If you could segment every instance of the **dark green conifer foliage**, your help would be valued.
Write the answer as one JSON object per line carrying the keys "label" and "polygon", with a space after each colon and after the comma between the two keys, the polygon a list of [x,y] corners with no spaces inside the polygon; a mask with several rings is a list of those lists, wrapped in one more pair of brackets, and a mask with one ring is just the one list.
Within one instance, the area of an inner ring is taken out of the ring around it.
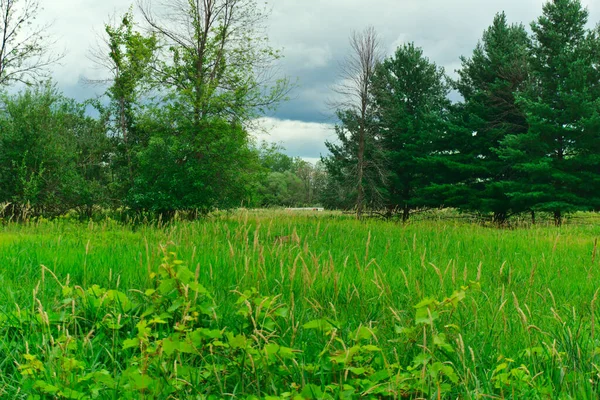
{"label": "dark green conifer foliage", "polygon": [[388,58],[378,66],[374,79],[374,93],[377,106],[381,141],[385,150],[389,173],[387,206],[390,210],[397,209],[402,210],[403,220],[408,219],[410,210],[422,206],[428,202],[422,189],[430,183],[433,172],[433,157],[436,151],[435,145],[436,139],[446,131],[445,115],[449,106],[448,94],[450,89],[445,80],[444,71],[426,58],[422,50],[411,43],[398,48],[393,57]]}
{"label": "dark green conifer foliage", "polygon": [[462,67],[458,72],[460,77],[454,84],[465,100],[460,111],[462,129],[455,138],[456,142],[452,154],[460,152],[463,156],[456,168],[463,172],[456,174],[463,182],[449,182],[453,185],[459,183],[464,197],[455,205],[462,209],[492,213],[496,222],[503,223],[511,213],[511,199],[506,192],[506,182],[512,179],[514,175],[510,162],[499,157],[497,150],[502,140],[508,135],[519,135],[527,132],[527,122],[521,107],[516,103],[515,93],[523,88],[529,75],[528,56],[528,37],[523,25],[509,25],[505,13],[499,13],[495,18],[492,25],[484,32],[482,40],[475,49],[471,58],[462,57]]}
{"label": "dark green conifer foliage", "polygon": [[533,38],[531,50],[532,81],[519,100],[526,114],[529,130],[526,135],[508,135],[503,142],[503,148],[498,152],[503,159],[513,164],[521,179],[506,182],[507,191],[516,205],[522,208],[552,212],[556,223],[560,224],[565,212],[597,208],[599,203],[600,173],[598,133],[598,77],[593,58],[595,39],[586,29],[588,13],[579,0],[554,0],[544,4],[542,16],[532,24]]}

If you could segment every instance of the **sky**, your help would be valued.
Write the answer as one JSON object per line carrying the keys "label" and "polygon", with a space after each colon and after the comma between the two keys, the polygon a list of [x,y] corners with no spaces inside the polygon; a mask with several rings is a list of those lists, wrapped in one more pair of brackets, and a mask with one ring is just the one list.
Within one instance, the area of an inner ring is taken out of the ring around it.
{"label": "sky", "polygon": [[[261,119],[264,133],[257,134],[259,138],[283,144],[287,154],[314,161],[326,153],[325,140],[335,140],[333,125],[335,121],[334,112],[327,103],[333,96],[332,88],[338,80],[340,63],[349,52],[348,38],[354,32],[372,25],[378,32],[384,53],[389,57],[400,44],[411,42],[422,48],[429,59],[444,68],[449,76],[455,76],[455,70],[460,67],[460,56],[469,56],[486,28],[490,25],[496,12],[505,11],[510,22],[523,23],[527,26],[540,15],[545,0],[271,0],[265,0],[271,11],[267,24],[267,30],[272,46],[281,50],[284,57],[278,67],[281,74],[296,83],[288,101],[280,106],[278,110]],[[120,15],[127,11],[132,3],[125,0],[42,0],[44,7],[39,21],[54,21],[52,30],[57,39],[57,48],[66,50],[66,57],[53,70],[54,79],[66,95],[82,100],[93,96],[99,89],[84,84],[82,80],[100,78],[104,75],[88,58],[90,49],[96,43],[105,23],[109,21],[111,15]],[[595,26],[600,20],[600,0],[581,0],[590,12],[590,26]]]}

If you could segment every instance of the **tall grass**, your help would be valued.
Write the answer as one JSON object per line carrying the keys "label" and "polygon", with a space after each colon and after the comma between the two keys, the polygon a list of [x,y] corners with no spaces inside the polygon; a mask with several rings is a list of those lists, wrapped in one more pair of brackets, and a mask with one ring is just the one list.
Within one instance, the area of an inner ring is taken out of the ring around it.
{"label": "tall grass", "polygon": [[[124,226],[110,220],[84,224],[60,220],[5,225],[0,228],[0,312],[33,306],[34,296],[46,304],[60,299],[59,286],[50,274],[86,288],[94,284],[124,291],[148,287],[150,274],[161,262],[164,245],[198,274],[199,282],[211,290],[223,327],[236,325],[237,294],[254,287],[261,295],[280,296],[279,301],[288,305],[292,315],[289,329],[282,332],[282,340],[291,347],[304,349],[307,359],[321,351],[312,332],[298,328],[306,321],[324,318],[337,322],[341,331],[349,333],[362,326],[377,328],[377,340],[385,353],[406,365],[419,351],[408,342],[396,342],[400,328],[411,326],[415,317],[414,305],[424,298],[441,299],[473,281],[480,282],[481,291],[470,293],[452,317],[460,332],[453,346],[457,351],[448,360],[461,368],[465,399],[488,393],[507,398],[512,394],[493,386],[503,370],[496,369],[508,358],[506,370],[522,368],[542,386],[551,387],[550,397],[593,398],[597,395],[600,327],[598,323],[598,291],[600,279],[599,225],[536,226],[511,230],[490,228],[456,221],[419,221],[405,225],[375,220],[360,222],[338,214],[292,215],[282,212],[241,212],[219,215],[202,221]],[[514,373],[505,379],[516,379]]]}

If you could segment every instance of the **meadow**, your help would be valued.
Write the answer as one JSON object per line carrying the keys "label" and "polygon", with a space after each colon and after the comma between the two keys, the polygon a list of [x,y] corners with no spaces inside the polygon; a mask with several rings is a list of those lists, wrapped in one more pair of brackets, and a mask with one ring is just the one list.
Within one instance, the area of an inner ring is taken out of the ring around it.
{"label": "meadow", "polygon": [[121,224],[110,219],[84,223],[62,218],[0,225],[0,398],[432,398],[487,399],[491,398],[594,399],[600,395],[600,354],[598,301],[600,274],[598,215],[579,216],[558,228],[545,223],[505,229],[452,219],[418,219],[406,224],[375,220],[359,221],[338,213],[293,214],[282,211],[238,211],[191,222]]}

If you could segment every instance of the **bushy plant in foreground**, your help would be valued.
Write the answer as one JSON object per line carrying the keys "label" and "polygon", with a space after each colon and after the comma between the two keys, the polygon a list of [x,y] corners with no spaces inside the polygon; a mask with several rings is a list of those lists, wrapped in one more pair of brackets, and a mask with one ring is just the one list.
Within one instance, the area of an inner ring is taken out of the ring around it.
{"label": "bushy plant in foreground", "polygon": [[[479,283],[471,283],[443,300],[428,298],[415,305],[415,318],[410,326],[398,326],[391,348],[409,349],[412,361],[407,365],[398,360],[405,359],[385,350],[391,346],[378,340],[376,324],[365,324],[349,332],[332,319],[316,319],[303,324],[294,321],[288,306],[282,303],[279,296],[263,296],[254,289],[237,293],[235,324],[224,326],[216,304],[207,289],[198,283],[198,271],[193,272],[172,254],[167,252],[162,264],[151,276],[152,285],[144,291],[122,291],[94,286],[86,289],[66,283],[61,285],[59,300],[50,306],[42,303],[34,292],[35,306],[26,310],[17,307],[13,313],[0,315],[0,358],[5,359],[0,375],[0,395],[12,397],[74,399],[103,398],[135,399],[142,398],[183,398],[214,399],[227,397],[283,399],[408,398],[457,398],[470,378],[468,369],[461,366],[459,353],[464,350],[459,326],[452,323],[454,312],[469,291],[479,287]],[[511,359],[500,359],[497,368],[489,374],[497,395],[508,396],[549,397],[553,393],[523,365],[518,366]],[[302,346],[284,341],[288,330],[303,330],[311,340]],[[530,349],[530,356],[542,356],[543,349]]]}

